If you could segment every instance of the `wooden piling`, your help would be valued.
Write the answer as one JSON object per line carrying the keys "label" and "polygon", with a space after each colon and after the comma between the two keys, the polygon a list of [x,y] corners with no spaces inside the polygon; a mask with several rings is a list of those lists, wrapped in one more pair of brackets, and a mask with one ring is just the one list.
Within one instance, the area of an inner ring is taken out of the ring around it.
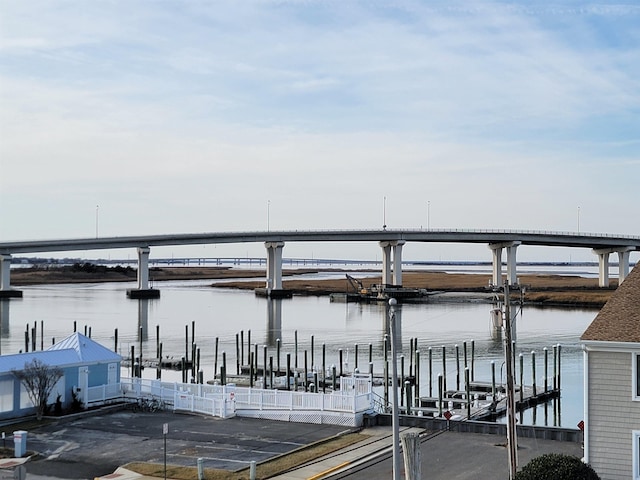
{"label": "wooden piling", "polygon": [[520,374],[519,378],[520,390],[520,400],[522,403],[524,396],[524,358],[522,353],[519,354]]}
{"label": "wooden piling", "polygon": [[156,325],[156,358],[160,359],[161,358],[160,351],[160,326],[158,325]]}
{"label": "wooden piling", "polygon": [[[263,382],[264,388],[267,388],[268,383],[267,382],[267,345],[263,345]],[[269,388],[272,388],[272,385],[269,385]]]}
{"label": "wooden piling", "polygon": [[358,369],[358,343],[354,344],[354,371],[357,371]]}
{"label": "wooden piling", "polygon": [[41,351],[45,350],[44,349],[44,322],[45,321],[41,320],[41,330],[40,328],[41,336]]}
{"label": "wooden piling", "polygon": [[475,376],[474,378],[474,374],[475,366],[474,368],[475,360],[475,340],[471,340],[471,367],[470,374],[471,380],[473,383]]}
{"label": "wooden piling", "polygon": [[269,382],[270,388],[273,388],[273,376],[274,378],[273,369],[273,356],[270,356],[269,359]]}
{"label": "wooden piling", "polygon": [[294,367],[297,371],[298,365],[298,332],[296,329],[294,332]]}
{"label": "wooden piling", "polygon": [[286,389],[289,390],[291,389],[290,386],[291,363],[291,354],[287,352],[286,357]]}
{"label": "wooden piling", "polygon": [[114,352],[118,353],[118,328],[115,328],[114,333]]}
{"label": "wooden piling", "polygon": [[249,387],[253,389],[254,383],[254,365],[253,360],[254,362],[253,354],[254,356],[253,352],[249,352]]}
{"label": "wooden piling", "polygon": [[337,390],[337,377],[336,368],[335,364],[332,364],[332,388],[334,392]]}
{"label": "wooden piling", "polygon": [[[456,390],[459,391],[460,389],[460,358],[459,345],[455,344],[456,369]],[[466,349],[466,344],[465,346],[465,351]],[[466,363],[466,359],[465,362]]]}
{"label": "wooden piling", "polygon": [[400,389],[400,406],[404,405],[403,404],[403,401],[405,389],[405,377],[404,373],[405,363],[405,359],[404,355],[401,355],[400,358],[400,383],[399,381]]}
{"label": "wooden piling", "polygon": [[339,349],[339,376],[342,377],[343,375],[343,350],[341,349]]}
{"label": "wooden piling", "polygon": [[259,371],[258,364],[258,345],[256,342],[254,345],[254,381],[258,381],[258,369]]}
{"label": "wooden piling", "polygon": [[419,404],[420,392],[420,381],[421,377],[420,356],[420,352],[417,348],[417,340],[416,338],[415,361],[415,386],[414,390],[415,400],[415,404]]}
{"label": "wooden piling", "polygon": [[554,345],[553,348],[553,387],[554,391],[558,387],[557,382],[557,345]]}
{"label": "wooden piling", "polygon": [[220,370],[221,384],[222,385],[226,385],[226,373],[227,369],[226,358],[226,353],[224,350],[222,353],[222,365]]}
{"label": "wooden piling", "polygon": [[443,376],[442,374],[438,374],[438,416],[442,418],[443,410],[443,393],[444,389]]}
{"label": "wooden piling", "polygon": [[310,352],[311,358],[311,369],[313,370],[315,369],[314,354],[314,337],[312,334],[311,339],[310,348],[311,354]]}
{"label": "wooden piling", "polygon": [[216,375],[217,375],[218,355],[219,341],[219,337],[216,337],[215,341],[214,358],[214,370],[213,374],[215,380]]}
{"label": "wooden piling", "polygon": [[470,388],[470,371],[468,367],[465,367],[464,373],[465,377],[466,406],[467,414],[467,419],[470,419],[471,415],[471,405],[472,405],[471,401]]}
{"label": "wooden piling", "polygon": [[410,341],[410,355],[409,376],[413,376],[413,365],[414,345],[413,338],[411,338]]}
{"label": "wooden piling", "polygon": [[495,361],[492,360],[491,363],[492,384],[492,393],[493,401],[496,402],[496,380],[495,365]]}
{"label": "wooden piling", "polygon": [[306,349],[304,351],[304,391],[307,392],[308,390],[308,353]]}
{"label": "wooden piling", "polygon": [[442,355],[443,369],[442,373],[443,379],[443,388],[445,392],[447,388],[446,379],[446,348],[443,344],[442,349]]}
{"label": "wooden piling", "polygon": [[428,354],[429,386],[429,397],[433,397],[433,383],[432,379],[433,375],[433,356],[432,347],[428,347]]}
{"label": "wooden piling", "polygon": [[561,353],[562,347],[559,343],[557,346],[558,356],[558,361],[557,380],[557,389],[561,391]]}
{"label": "wooden piling", "polygon": [[537,396],[536,381],[536,356],[535,351],[532,351],[531,354],[532,374],[532,380],[533,396]]}
{"label": "wooden piling", "polygon": [[135,374],[133,371],[133,367],[135,355],[135,346],[133,345],[131,345],[130,350],[130,376],[134,378]]}
{"label": "wooden piling", "polygon": [[158,380],[161,379],[162,363],[162,354],[163,346],[161,341],[158,347],[158,349],[159,356],[158,357],[158,366],[156,374],[156,377]]}
{"label": "wooden piling", "polygon": [[277,364],[276,376],[280,376],[281,370],[281,364],[280,360],[281,352],[281,343],[280,338],[276,339],[276,362],[277,360],[276,366]]}
{"label": "wooden piling", "polygon": [[463,341],[463,347],[464,365],[464,369],[468,368],[468,360],[467,345],[467,341]]}
{"label": "wooden piling", "polygon": [[548,348],[544,346],[543,352],[544,350],[544,392],[548,392]]}
{"label": "wooden piling", "polygon": [[185,361],[188,362],[189,358],[189,329],[188,325],[189,324],[185,325]]}
{"label": "wooden piling", "polygon": [[413,404],[412,401],[413,396],[412,393],[411,382],[407,381],[403,384],[406,395],[406,413],[407,415],[411,415],[411,409]]}
{"label": "wooden piling", "polygon": [[322,369],[323,389],[323,393],[325,393],[326,377],[326,346],[324,342],[322,344]]}
{"label": "wooden piling", "polygon": [[241,350],[240,335],[243,335],[243,332],[240,332],[240,334],[236,333],[236,368],[237,372],[236,372],[239,376],[241,369]]}

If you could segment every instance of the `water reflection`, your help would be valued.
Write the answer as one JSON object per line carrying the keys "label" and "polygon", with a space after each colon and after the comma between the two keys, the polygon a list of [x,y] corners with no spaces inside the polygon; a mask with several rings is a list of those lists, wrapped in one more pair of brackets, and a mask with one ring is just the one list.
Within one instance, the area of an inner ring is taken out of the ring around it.
{"label": "water reflection", "polygon": [[149,321],[149,299],[138,299],[138,341],[147,341],[149,337],[149,329],[148,325]]}
{"label": "water reflection", "polygon": [[266,344],[270,347],[276,347],[277,340],[282,338],[282,299],[278,298],[272,298],[268,297],[266,302],[267,310]]}
{"label": "water reflection", "polygon": [[[9,337],[10,328],[9,327],[10,303],[10,299],[0,299],[0,335],[5,338]],[[0,354],[2,353],[0,350]]]}

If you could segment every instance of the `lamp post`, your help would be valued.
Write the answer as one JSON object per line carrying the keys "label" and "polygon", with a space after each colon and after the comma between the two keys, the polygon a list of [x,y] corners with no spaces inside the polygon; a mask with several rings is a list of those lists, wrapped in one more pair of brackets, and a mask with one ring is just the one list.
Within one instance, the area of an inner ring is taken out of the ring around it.
{"label": "lamp post", "polygon": [[400,480],[401,470],[400,472],[399,427],[398,400],[398,381],[396,355],[396,335],[397,335],[395,306],[397,305],[397,301],[394,297],[389,300],[389,313],[391,340],[392,382],[392,419],[393,441],[393,480]]}

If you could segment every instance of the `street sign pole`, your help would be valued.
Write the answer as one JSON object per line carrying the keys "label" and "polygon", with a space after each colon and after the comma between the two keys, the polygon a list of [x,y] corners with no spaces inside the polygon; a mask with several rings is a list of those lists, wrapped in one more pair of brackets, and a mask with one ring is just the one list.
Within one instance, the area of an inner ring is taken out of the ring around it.
{"label": "street sign pole", "polygon": [[166,454],[167,450],[167,441],[168,427],[168,423],[164,423],[163,426],[164,447],[164,480],[168,479],[167,478]]}

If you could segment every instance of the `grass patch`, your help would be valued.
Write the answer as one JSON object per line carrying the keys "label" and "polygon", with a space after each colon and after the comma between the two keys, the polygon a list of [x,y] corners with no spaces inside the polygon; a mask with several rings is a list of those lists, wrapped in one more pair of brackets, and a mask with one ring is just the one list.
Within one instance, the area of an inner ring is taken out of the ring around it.
{"label": "grass patch", "polygon": [[[256,472],[256,479],[268,478],[287,471],[321,457],[330,454],[355,443],[365,440],[369,436],[359,433],[350,433],[328,439],[277,457],[257,465]],[[249,467],[236,472],[217,469],[204,469],[204,476],[205,480],[240,480],[249,478]],[[123,467],[143,475],[161,478],[165,477],[163,464],[147,463],[130,463]],[[197,468],[171,465],[167,465],[167,478],[178,480],[198,480]]]}

